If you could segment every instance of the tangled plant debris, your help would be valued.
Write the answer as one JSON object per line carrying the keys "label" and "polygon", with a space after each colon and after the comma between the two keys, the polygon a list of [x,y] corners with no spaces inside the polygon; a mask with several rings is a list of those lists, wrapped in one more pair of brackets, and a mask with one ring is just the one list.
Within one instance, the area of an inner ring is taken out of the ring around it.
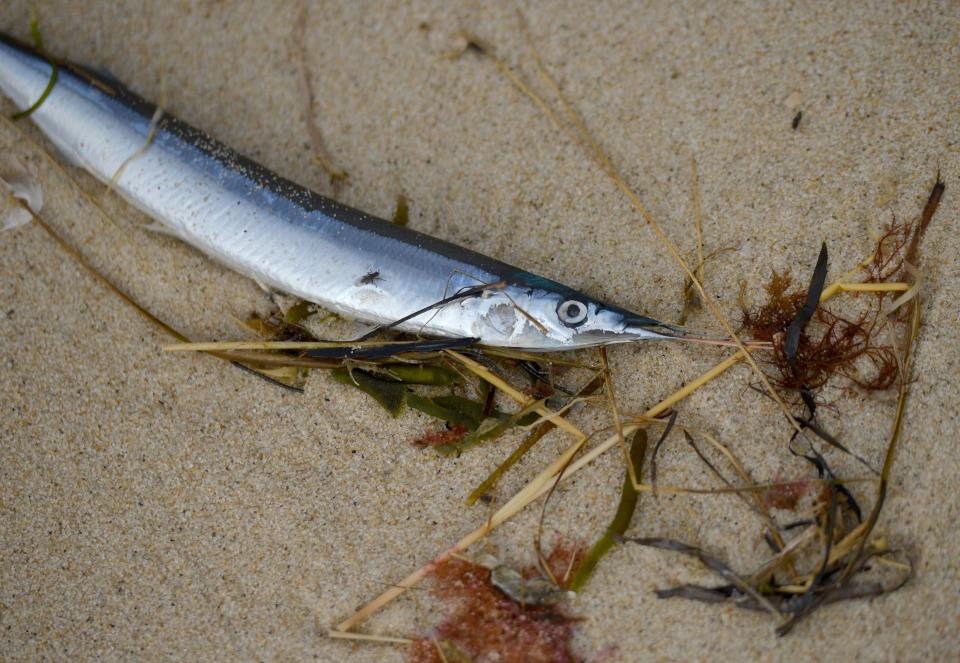
{"label": "tangled plant debris", "polygon": [[[878,325],[883,324],[883,311],[886,293],[876,293],[864,311],[855,319],[850,319],[819,305],[804,316],[807,320],[802,327],[792,325],[804,311],[808,303],[807,292],[792,290],[793,280],[789,275],[774,272],[766,286],[768,300],[758,307],[748,308],[741,295],[742,327],[754,339],[772,342],[773,351],[768,363],[772,370],[771,377],[774,383],[788,393],[798,394],[802,390],[818,389],[836,375],[843,376],[852,383],[866,390],[884,390],[892,386],[896,378],[897,362],[893,349],[878,339]],[[795,329],[794,336],[788,339],[788,331]]]}
{"label": "tangled plant debris", "polygon": [[[521,660],[578,661],[570,643],[577,621],[562,605],[571,590],[582,590],[606,552],[621,541],[695,558],[722,581],[714,587],[687,583],[657,591],[657,596],[729,604],[774,615],[781,635],[823,605],[882,594],[900,588],[913,574],[913,564],[873,530],[885,501],[911,380],[911,359],[919,324],[919,247],[946,188],[939,176],[917,221],[891,224],[879,239],[860,281],[827,284],[827,251],[824,245],[806,290],[796,289],[791,276],[774,272],[766,287],[767,301],[752,308],[741,294],[742,332],[772,348],[760,356],[759,391],[786,408],[792,431],[782,450],[808,461],[812,474],[759,484],[732,451],[706,431],[698,431],[675,410],[668,422],[661,418],[698,388],[751,354],[733,333],[740,351],[641,415],[618,412],[604,353],[599,367],[580,361],[474,347],[472,340],[436,341],[386,334],[375,340],[332,342],[317,339],[304,324],[319,312],[303,301],[265,319],[251,319],[245,324],[260,340],[222,343],[194,343],[146,310],[101,275],[45,221],[20,203],[15,203],[110,289],[180,343],[168,349],[206,352],[289,388],[300,389],[310,369],[330,369],[333,379],[370,396],[394,417],[411,408],[437,421],[415,443],[451,455],[529,428],[525,440],[469,495],[468,504],[491,495],[503,475],[546,434],[558,428],[576,439],[561,455],[475,530],[336,627],[340,637],[425,577],[433,577],[435,595],[450,606],[449,615],[426,636],[412,639],[412,661]],[[459,555],[519,511],[580,470],[607,449],[622,446],[626,462],[623,490],[612,521],[589,551],[558,542],[537,567],[519,570],[510,564],[469,562]],[[764,521],[771,556],[749,571],[735,571],[719,555],[666,536],[626,537],[643,492],[683,494],[735,494]],[[819,391],[841,379],[852,389],[871,391],[897,389],[897,407],[883,460],[878,470],[828,432],[816,419]],[[537,73],[549,84],[563,111],[557,114],[485,44],[468,38],[468,51],[488,60],[576,140],[628,196],[686,272],[683,317],[704,304],[728,327],[702,286],[705,257],[697,202],[698,264],[691,270],[591,137],[584,124],[536,57]],[[722,485],[717,489],[669,486],[657,475],[656,456],[674,427]],[[605,388],[612,415],[614,433],[605,441],[588,448],[590,437],[565,418],[572,409]],[[874,474],[865,480],[839,476],[827,460],[822,444],[854,456]],[[645,481],[644,468],[649,428],[662,432],[651,456]],[[836,307],[824,303],[839,292],[857,293],[851,305]],[[398,223],[408,220],[407,200],[398,201]],[[869,491],[858,486],[878,486],[869,510]]]}
{"label": "tangled plant debris", "polygon": [[[742,484],[730,479],[704,455],[685,426],[677,424],[700,459],[724,482],[719,490],[686,490],[641,483],[647,427],[655,423],[647,418],[628,425],[639,431],[631,445],[634,481],[628,474],[614,521],[590,551],[567,557],[566,565],[553,565],[530,584],[531,596],[564,597],[563,587],[581,589],[605,551],[625,535],[641,492],[654,489],[664,492],[730,492],[753,494],[759,509],[795,510],[803,499],[814,498],[806,518],[780,526],[773,521],[768,539],[774,555],[750,573],[739,573],[698,547],[665,538],[622,539],[695,557],[724,580],[714,587],[687,584],[657,591],[659,597],[730,603],[745,609],[767,611],[783,619],[778,632],[785,633],[817,608],[839,601],[874,596],[900,588],[912,575],[912,565],[899,557],[884,539],[869,539],[885,496],[909,381],[909,355],[919,322],[918,298],[898,296],[912,312],[908,319],[899,309],[890,312],[891,293],[909,292],[909,287],[868,289],[888,284],[890,276],[917,271],[905,258],[910,250],[916,260],[919,236],[928,225],[944,187],[938,182],[920,220],[912,224],[893,225],[883,237],[867,267],[860,301],[872,300],[869,317],[850,323],[818,306],[800,330],[792,363],[784,340],[811,293],[789,292],[789,279],[777,274],[768,289],[769,302],[745,313],[745,325],[755,337],[767,334],[773,345],[768,365],[780,386],[794,388],[806,413],[795,418],[829,444],[827,434],[814,423],[816,389],[837,375],[849,377],[853,360],[871,351],[893,353],[900,393],[896,420],[881,474],[879,494],[866,518],[846,482],[835,476],[823,455],[812,446],[789,448],[809,460],[818,476],[756,484],[739,462],[717,441],[707,440],[730,460]],[[449,349],[434,349],[413,341],[387,341],[365,344],[316,341],[300,325],[313,309],[300,304],[264,320],[251,320],[247,326],[270,341],[196,345],[143,309],[100,275],[38,216],[30,215],[105,284],[183,344],[179,348],[203,351],[261,372],[293,369],[299,378],[310,368],[334,369],[337,380],[369,393],[393,413],[404,404],[445,422],[450,430],[424,440],[438,447],[456,447],[469,435],[490,440],[518,426],[535,426],[528,440],[537,441],[554,425],[573,432],[562,416],[543,420],[546,400],[529,395],[537,380],[552,373],[542,357],[492,356],[471,348],[468,352],[490,364],[494,371]],[[465,660],[495,651],[507,661],[512,654],[506,641],[539,643],[524,651],[543,660],[573,660],[569,641],[577,620],[555,606],[522,603],[508,587],[522,587],[531,570],[515,575],[501,569],[494,584],[493,570],[444,554],[433,567],[438,596],[478,602],[469,614],[486,615],[488,631],[461,628],[465,620],[456,612],[429,637],[416,640],[411,651],[412,660]],[[578,393],[554,403],[562,408],[603,386],[591,365],[556,358],[551,361],[594,375]],[[884,324],[908,328],[898,347],[884,346],[877,338]],[[839,326],[856,327],[857,346],[845,355],[831,350],[831,345],[847,346],[851,335],[835,333]],[[500,374],[526,378],[531,387],[513,388]],[[495,406],[502,395],[522,404],[512,411]],[[853,380],[859,388],[881,389],[877,381]],[[582,468],[569,457],[560,466],[570,473]],[[540,483],[524,500],[540,495],[553,483]],[[450,551],[464,549],[480,537],[470,537]],[[667,399],[659,412],[690,392],[682,390],[675,399]],[[502,521],[503,517],[488,522],[480,536]],[[521,368],[521,362],[538,362],[534,371]],[[321,349],[327,356],[310,356]]]}

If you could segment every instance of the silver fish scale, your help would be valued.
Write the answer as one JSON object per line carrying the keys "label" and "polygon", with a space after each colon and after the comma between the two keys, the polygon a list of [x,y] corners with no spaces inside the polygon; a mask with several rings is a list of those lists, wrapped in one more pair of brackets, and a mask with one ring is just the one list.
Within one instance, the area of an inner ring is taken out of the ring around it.
{"label": "silver fish scale", "polygon": [[[147,141],[156,108],[117,82],[77,65],[64,63],[51,94],[30,116],[64,156],[102,181],[113,183],[114,190],[189,244],[256,281],[323,306],[348,317],[372,323],[391,323],[434,306],[397,327],[402,330],[441,336],[478,338],[485,344],[541,350],[559,349],[663,337],[651,328],[663,327],[656,321],[592,299],[565,286],[472,251],[368,215],[328,199],[271,172],[172,116],[162,116],[152,141]],[[50,80],[51,64],[31,48],[0,34],[0,88],[19,108],[27,108],[42,95]],[[494,284],[498,286],[439,307],[436,303],[467,288]]]}
{"label": "silver fish scale", "polygon": [[[106,183],[123,170],[112,186],[130,203],[167,226],[174,234],[234,269],[262,283],[322,305],[344,315],[372,322],[388,323],[434,303],[460,288],[501,279],[473,263],[455,260],[420,247],[354,227],[325,214],[323,209],[309,209],[260,185],[245,169],[224,165],[237,160],[233,151],[211,140],[204,146],[195,145],[161,127],[151,145],[138,158],[129,159],[146,145],[150,122],[116,99],[63,69],[54,91],[31,117],[64,155]],[[50,65],[0,45],[0,86],[19,106],[26,107],[41,95],[49,80]],[[419,330],[430,316],[425,314],[405,327]],[[363,284],[364,277],[377,271],[378,279]]]}

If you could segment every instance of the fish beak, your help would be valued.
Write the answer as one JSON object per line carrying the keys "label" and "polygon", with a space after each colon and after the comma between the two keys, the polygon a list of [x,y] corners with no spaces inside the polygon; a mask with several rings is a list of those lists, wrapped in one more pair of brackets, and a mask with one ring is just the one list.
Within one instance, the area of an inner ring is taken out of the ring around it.
{"label": "fish beak", "polygon": [[685,332],[683,328],[663,323],[648,317],[631,314],[626,314],[624,318],[624,326],[623,330],[624,340],[661,339],[659,340],[682,339]]}
{"label": "fish beak", "polygon": [[682,328],[663,323],[655,319],[610,307],[599,310],[587,329],[578,330],[575,345],[587,347],[597,345],[616,343],[630,343],[646,340],[665,340],[682,338],[684,332]]}
{"label": "fish beak", "polygon": [[[704,345],[732,347],[738,347],[737,343],[729,338],[720,337],[678,326],[660,322],[652,319],[627,313],[624,317],[625,323],[622,334],[624,342],[628,341],[646,339],[675,340]],[[748,340],[741,342],[748,347],[759,348],[768,348],[770,345]]]}

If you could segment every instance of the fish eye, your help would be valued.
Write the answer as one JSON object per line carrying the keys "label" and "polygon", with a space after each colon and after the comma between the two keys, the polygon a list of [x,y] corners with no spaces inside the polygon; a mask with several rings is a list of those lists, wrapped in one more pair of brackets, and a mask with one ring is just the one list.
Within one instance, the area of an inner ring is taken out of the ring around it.
{"label": "fish eye", "polygon": [[575,300],[565,300],[557,307],[557,314],[561,322],[567,326],[574,327],[583,323],[587,318],[588,309],[585,303]]}

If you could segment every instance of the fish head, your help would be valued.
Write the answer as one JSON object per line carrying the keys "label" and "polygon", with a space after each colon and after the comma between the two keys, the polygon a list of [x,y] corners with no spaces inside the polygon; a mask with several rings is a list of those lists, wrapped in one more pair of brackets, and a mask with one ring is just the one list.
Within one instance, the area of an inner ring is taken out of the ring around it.
{"label": "fish head", "polygon": [[522,273],[504,282],[501,286],[484,290],[469,305],[474,308],[475,334],[484,344],[518,348],[534,351],[554,351],[644,340],[676,338],[682,333],[681,329],[604,302],[542,277],[526,273]]}

